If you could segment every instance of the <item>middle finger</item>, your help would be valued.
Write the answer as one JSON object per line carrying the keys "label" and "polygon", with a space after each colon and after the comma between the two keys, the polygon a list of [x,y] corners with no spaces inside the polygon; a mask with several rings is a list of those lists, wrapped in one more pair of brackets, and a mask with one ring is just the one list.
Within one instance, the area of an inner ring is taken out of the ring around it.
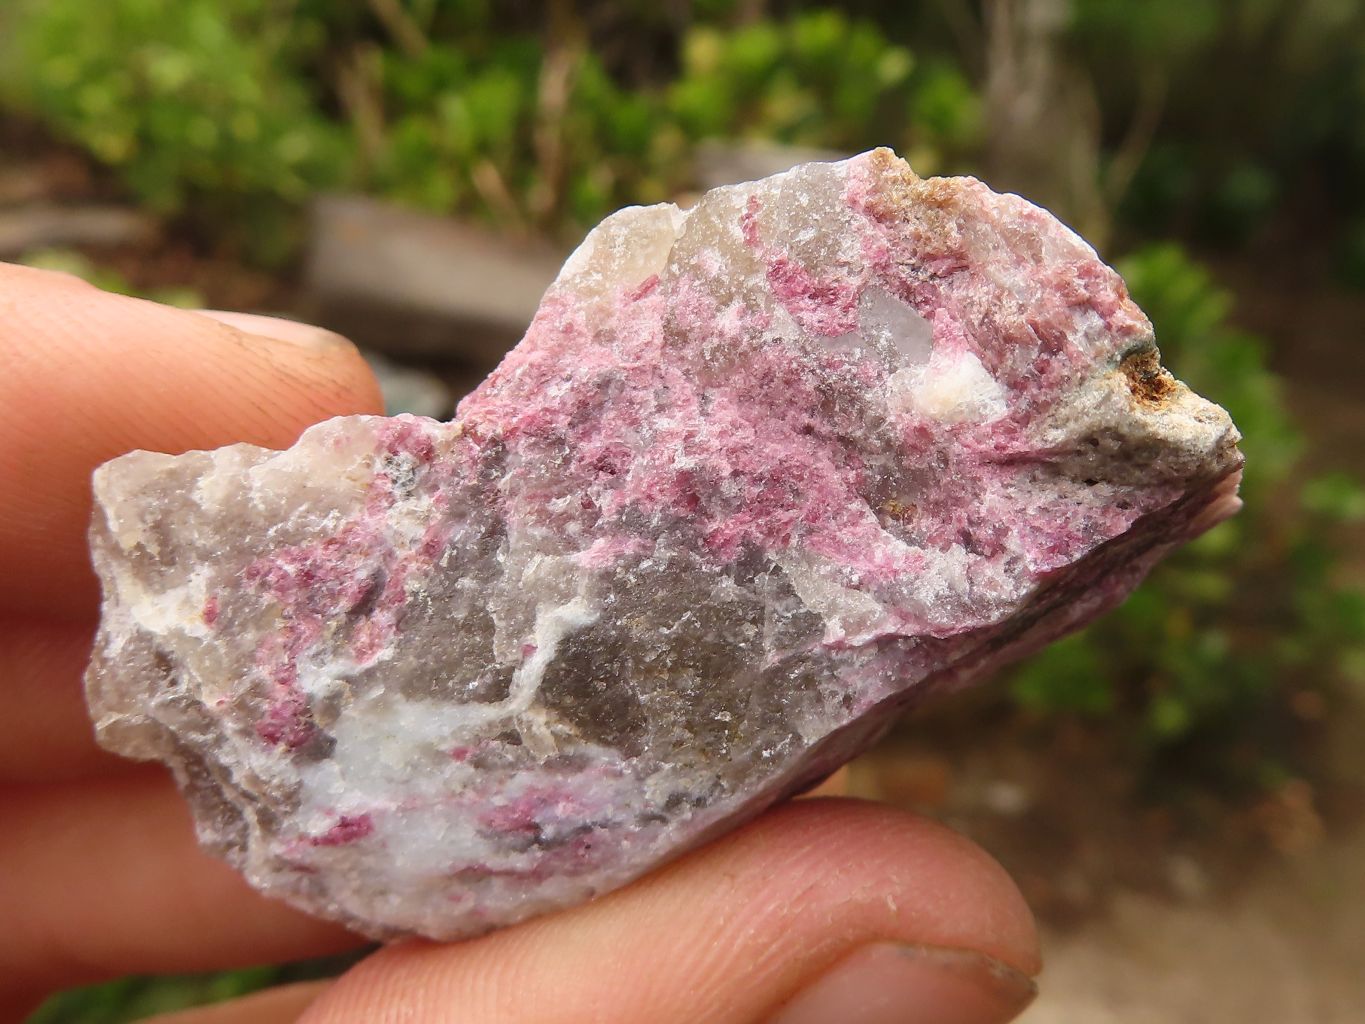
{"label": "middle finger", "polygon": [[353,948],[363,942],[357,936],[256,893],[235,870],[199,849],[186,805],[162,770],[146,768],[125,776],[88,782],[0,789],[0,865],[0,984],[23,994],[132,973],[189,972],[300,958]]}
{"label": "middle finger", "polygon": [[90,623],[64,621],[35,616],[10,616],[0,617],[0,696],[8,710],[0,719],[0,782],[51,782],[115,773],[133,768],[134,764],[98,748],[83,696],[82,675],[89,654],[94,626]]}

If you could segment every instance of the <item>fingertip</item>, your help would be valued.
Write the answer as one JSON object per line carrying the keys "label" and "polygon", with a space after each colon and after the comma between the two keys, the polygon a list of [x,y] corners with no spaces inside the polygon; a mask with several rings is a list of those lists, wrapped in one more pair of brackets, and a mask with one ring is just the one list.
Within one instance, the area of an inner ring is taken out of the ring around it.
{"label": "fingertip", "polygon": [[242,312],[205,309],[195,310],[198,315],[226,325],[244,333],[297,345],[320,351],[325,351],[341,346],[355,348],[349,339],[335,332],[300,321],[282,317]]}
{"label": "fingertip", "polygon": [[[0,353],[7,370],[0,382],[0,491],[7,501],[0,517],[0,556],[11,569],[9,586],[0,585],[0,605],[86,615],[94,605],[94,581],[86,563],[84,538],[90,515],[90,474],[100,463],[135,448],[174,453],[244,442],[272,448],[288,448],[309,425],[335,416],[382,413],[383,403],[374,375],[353,345],[328,331],[304,344],[298,340],[309,328],[232,315],[215,318],[67,283],[60,275],[6,267],[0,274]],[[294,333],[291,342],[245,330],[269,326],[276,335]]]}
{"label": "fingertip", "polygon": [[817,875],[825,896],[837,900],[843,892],[865,912],[859,922],[880,921],[887,934],[866,937],[976,950],[1031,976],[1041,971],[1041,952],[1035,920],[1021,892],[999,862],[977,844],[939,822],[862,799],[847,797],[818,797],[779,805],[716,850],[722,866],[752,874],[768,873],[779,888],[794,889],[804,883],[808,891]]}
{"label": "fingertip", "polygon": [[60,290],[96,290],[88,281],[69,272],[35,267],[19,264],[0,262],[0,299],[15,301],[25,293]]}
{"label": "fingertip", "polygon": [[765,1024],[956,1024],[1001,1024],[1015,1019],[1034,999],[1038,990],[1030,978],[975,951],[873,942],[856,950],[804,986],[769,1015]]}
{"label": "fingertip", "polygon": [[323,980],[280,985],[255,993],[216,1004],[146,1018],[142,1024],[293,1024],[332,982]]}
{"label": "fingertip", "polygon": [[[164,369],[168,375],[183,375],[194,389],[213,400],[224,413],[217,423],[178,423],[192,434],[213,433],[214,443],[175,444],[164,446],[155,451],[184,451],[246,441],[268,448],[288,448],[307,427],[335,416],[384,414],[384,400],[373,370],[349,339],[327,329],[286,318],[221,310],[173,311],[186,334],[176,360]],[[234,426],[239,436],[221,442],[216,439]],[[183,359],[200,349],[199,360]],[[244,386],[236,389],[231,382],[240,381]],[[154,306],[162,314],[166,307]]]}
{"label": "fingertip", "polygon": [[937,824],[884,807],[846,799],[814,799],[783,805],[748,826],[594,903],[453,946],[412,943],[380,951],[346,976],[304,1016],[310,1024],[371,1020],[399,1010],[415,1019],[439,1019],[440,1006],[461,1005],[470,1018],[492,1023],[552,1019],[565,1023],[621,1024],[646,1019],[658,1024],[704,1019],[719,1024],[749,1024],[770,1014],[852,952],[878,944],[962,952],[1028,977],[1039,969],[1038,942],[1029,910],[1003,870],[986,853]]}

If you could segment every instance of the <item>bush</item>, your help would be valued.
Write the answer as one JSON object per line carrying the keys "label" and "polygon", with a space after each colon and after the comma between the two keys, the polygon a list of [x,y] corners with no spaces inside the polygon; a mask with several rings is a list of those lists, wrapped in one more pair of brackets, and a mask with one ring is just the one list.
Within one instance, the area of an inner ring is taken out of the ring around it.
{"label": "bush", "polygon": [[19,0],[4,49],[0,96],[117,170],[143,204],[167,214],[192,214],[218,242],[236,232],[254,241],[256,254],[278,254],[293,211],[317,190],[348,183],[439,212],[469,213],[508,227],[576,236],[618,205],[664,200],[689,184],[691,147],[703,137],[753,137],[849,151],[891,143],[928,173],[972,148],[980,130],[976,93],[953,63],[940,59],[918,66],[907,49],[891,43],[875,25],[828,8],[723,30],[726,3],[680,32],[677,67],[659,60],[645,80],[626,86],[591,46],[585,25],[574,20],[542,35],[481,3],[411,4],[396,24],[381,24],[360,8],[302,1],[286,16],[266,0],[106,0],[93,7],[80,0]]}
{"label": "bush", "polygon": [[[1112,150],[1145,107],[1160,117],[1160,135],[1139,167],[1118,212],[1133,236],[1145,238],[1178,232],[1223,244],[1243,244],[1276,217],[1317,217],[1323,200],[1334,210],[1365,214],[1359,182],[1365,173],[1365,5],[1340,0],[1073,0],[1069,34],[1071,59],[1087,70],[1097,92],[1106,141]],[[1343,276],[1355,282],[1355,248],[1349,230],[1333,238],[1337,226],[1328,224],[1323,235],[1339,246]]]}
{"label": "bush", "polygon": [[[1013,674],[1012,691],[1019,704],[1035,712],[1109,716],[1132,723],[1131,736],[1153,756],[1186,744],[1211,744],[1203,764],[1215,773],[1242,772],[1233,782],[1255,785],[1269,780],[1292,756],[1288,709],[1296,694],[1310,692],[1330,702],[1339,683],[1356,676],[1365,660],[1365,593],[1335,579],[1333,537],[1340,524],[1365,517],[1365,490],[1348,476],[1334,475],[1297,484],[1296,464],[1303,442],[1284,408],[1276,379],[1266,367],[1264,342],[1228,324],[1229,295],[1214,286],[1207,272],[1173,245],[1142,249],[1119,264],[1135,298],[1152,317],[1165,361],[1175,374],[1228,409],[1245,437],[1244,510],[1162,563],[1123,606],[1087,630],[1044,651]],[[1243,743],[1252,737],[1261,741],[1260,756],[1251,768],[1227,756],[1226,743]]]}
{"label": "bush", "polygon": [[92,4],[77,0],[19,0],[0,50],[0,87],[8,101],[36,115],[55,132],[118,170],[142,204],[165,214],[194,213],[227,234],[245,216],[245,230],[271,236],[281,210],[302,202],[314,191],[346,179],[349,147],[344,131],[320,115],[307,81],[292,72],[308,46],[308,33],[271,15],[274,7],[265,0],[113,0]]}

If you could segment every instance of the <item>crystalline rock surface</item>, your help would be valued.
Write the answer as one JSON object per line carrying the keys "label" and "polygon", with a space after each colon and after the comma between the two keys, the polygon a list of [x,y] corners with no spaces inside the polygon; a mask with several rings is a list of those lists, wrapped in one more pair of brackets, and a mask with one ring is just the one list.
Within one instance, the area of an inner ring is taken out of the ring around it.
{"label": "crystalline rock surface", "polygon": [[101,743],[129,757],[166,761],[193,806],[200,838],[266,892],[375,936],[468,936],[609,891],[816,781],[873,742],[905,707],[958,686],[1085,623],[1123,598],[1163,554],[1234,511],[1241,458],[1230,418],[1161,369],[1150,323],[1090,247],[1045,211],[968,178],[921,179],[887,150],[712,191],[687,212],[668,205],[623,210],[604,221],[566,263],[523,340],[449,421],[351,416],[317,424],[286,452],[241,445],[177,456],[135,451],[98,469],[92,546],[106,601],[86,688]]}

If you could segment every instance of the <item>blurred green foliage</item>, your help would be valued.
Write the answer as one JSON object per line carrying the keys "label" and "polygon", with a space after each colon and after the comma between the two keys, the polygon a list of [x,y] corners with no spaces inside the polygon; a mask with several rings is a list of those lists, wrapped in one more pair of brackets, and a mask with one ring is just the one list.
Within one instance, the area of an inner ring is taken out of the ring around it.
{"label": "blurred green foliage", "polygon": [[371,180],[377,191],[438,212],[473,212],[509,227],[580,231],[613,207],[629,201],[658,201],[667,195],[667,185],[656,176],[668,139],[656,127],[659,115],[656,99],[619,87],[593,54],[575,46],[558,53],[553,81],[548,84],[540,47],[531,36],[514,36],[491,43],[486,51],[435,43],[413,57],[385,51],[377,59],[378,92],[388,113],[386,128],[370,141]]}
{"label": "blurred green foliage", "polygon": [[19,0],[5,15],[9,28],[0,38],[0,93],[120,172],[135,196],[150,209],[169,214],[193,209],[197,216],[231,236],[237,216],[249,209],[251,241],[268,255],[286,242],[272,228],[282,213],[317,189],[344,181],[350,144],[345,130],[319,113],[315,91],[298,67],[320,40],[277,16],[269,0],[116,0],[94,4],[72,0]]}
{"label": "blurred green foliage", "polygon": [[[1178,232],[1214,242],[1243,243],[1277,215],[1312,217],[1318,229],[1349,246],[1350,230],[1335,222],[1343,212],[1353,217],[1357,234],[1365,208],[1359,183],[1365,172],[1365,6],[1354,0],[1073,0],[1068,53],[1094,84],[1106,140],[1115,146],[1127,127],[1145,110],[1160,117],[1160,130],[1121,201],[1119,214],[1133,232],[1149,237]],[[1344,276],[1365,286],[1365,268],[1343,251],[1340,264]]]}
{"label": "blurred green foliage", "polygon": [[1298,692],[1311,691],[1328,699],[1356,675],[1365,653],[1365,593],[1337,578],[1335,541],[1341,525],[1365,518],[1365,488],[1345,474],[1331,474],[1294,487],[1303,440],[1285,408],[1276,377],[1267,369],[1265,341],[1230,325],[1231,297],[1176,245],[1143,248],[1118,264],[1136,300],[1152,318],[1167,366],[1195,389],[1227,407],[1245,438],[1244,510],[1166,560],[1124,605],[1086,630],[1043,651],[1013,674],[1012,691],[1022,706],[1039,712],[1115,715],[1133,724],[1129,734],[1151,753],[1200,740],[1207,747],[1202,765],[1216,774],[1235,767],[1244,777],[1222,780],[1254,787],[1270,781],[1277,758],[1288,756],[1284,735],[1262,747],[1263,756],[1248,764],[1222,757],[1223,745],[1283,731],[1291,717],[1285,704]]}
{"label": "blurred green foliage", "polygon": [[78,251],[65,248],[44,248],[25,253],[21,262],[27,266],[66,273],[87,281],[104,291],[127,295],[134,295],[167,305],[185,309],[199,309],[205,306],[204,298],[194,289],[186,287],[162,287],[138,290],[120,273],[96,262]]}
{"label": "blurred green foliage", "polygon": [[153,1015],[169,1013],[230,999],[273,986],[334,977],[362,958],[363,953],[352,953],[281,965],[270,965],[199,974],[153,977],[127,977],[110,982],[67,991],[49,999],[27,1020],[25,1024],[127,1024]]}
{"label": "blurred green foliage", "polygon": [[150,208],[211,225],[219,242],[239,232],[258,259],[283,256],[291,211],[317,190],[349,184],[440,212],[473,213],[506,227],[576,235],[621,204],[664,200],[689,184],[692,146],[707,137],[749,137],[849,149],[889,143],[910,154],[926,172],[941,168],[943,154],[967,153],[980,131],[980,104],[970,83],[950,60],[919,63],[870,21],[853,19],[832,7],[726,28],[732,4],[710,4],[674,41],[675,59],[660,58],[644,81],[624,85],[594,49],[584,25],[565,14],[551,32],[536,32],[478,2],[373,5],[399,15],[381,20],[361,5],[302,0],[285,6],[262,0],[106,0],[93,8],[83,0],[17,0],[0,54],[0,97],[119,170],[135,195]]}
{"label": "blurred green foliage", "polygon": [[276,967],[259,967],[241,970],[189,976],[148,978],[128,977],[104,984],[70,991],[50,999],[28,1019],[27,1024],[116,1024],[220,1001],[253,992],[281,981],[283,969]]}
{"label": "blurred green foliage", "polygon": [[[939,63],[919,69],[908,49],[892,44],[872,22],[851,19],[833,8],[725,29],[702,18],[678,38],[676,72],[637,86],[622,85],[591,46],[582,28],[569,24],[547,45],[527,32],[493,32],[491,15],[467,24],[457,44],[428,24],[421,28],[425,42],[411,53],[385,47],[374,51],[374,91],[386,125],[370,134],[367,163],[375,190],[439,212],[474,212],[506,226],[578,233],[621,204],[661,202],[689,185],[694,144],[705,138],[752,138],[852,150],[890,140],[935,167],[942,152],[966,150],[979,126],[978,105],[971,87],[954,67]],[[726,4],[712,5],[712,18],[725,16]]]}
{"label": "blurred green foliage", "polygon": [[[631,0],[495,4],[487,0],[101,0],[13,0],[0,31],[0,102],[26,112],[120,171],[137,197],[154,209],[189,215],[218,240],[240,234],[259,256],[283,256],[294,211],[312,192],[345,184],[441,211],[477,214],[505,226],[573,236],[618,205],[664,199],[688,183],[693,145],[704,137],[754,137],[836,149],[892,144],[926,172],[972,166],[985,140],[981,91],[990,59],[993,0],[935,5],[712,1],[675,7]],[[1103,160],[1137,161],[1113,197],[1120,220],[1136,239],[1175,232],[1239,244],[1286,210],[1309,216],[1330,208],[1347,216],[1324,222],[1343,279],[1365,285],[1365,202],[1357,185],[1365,171],[1365,6],[1347,0],[1066,0],[1063,53],[1094,88]],[[1154,139],[1133,127],[1160,122]]]}
{"label": "blurred green foliage", "polygon": [[932,173],[945,150],[963,151],[973,143],[980,126],[979,100],[955,66],[936,61],[921,68],[909,49],[892,43],[873,22],[853,20],[832,8],[802,13],[784,22],[762,20],[731,29],[714,26],[698,26],[684,38],[681,74],[668,90],[667,111],[689,139],[749,137],[853,152],[879,143],[892,145],[913,157],[923,173]]}

